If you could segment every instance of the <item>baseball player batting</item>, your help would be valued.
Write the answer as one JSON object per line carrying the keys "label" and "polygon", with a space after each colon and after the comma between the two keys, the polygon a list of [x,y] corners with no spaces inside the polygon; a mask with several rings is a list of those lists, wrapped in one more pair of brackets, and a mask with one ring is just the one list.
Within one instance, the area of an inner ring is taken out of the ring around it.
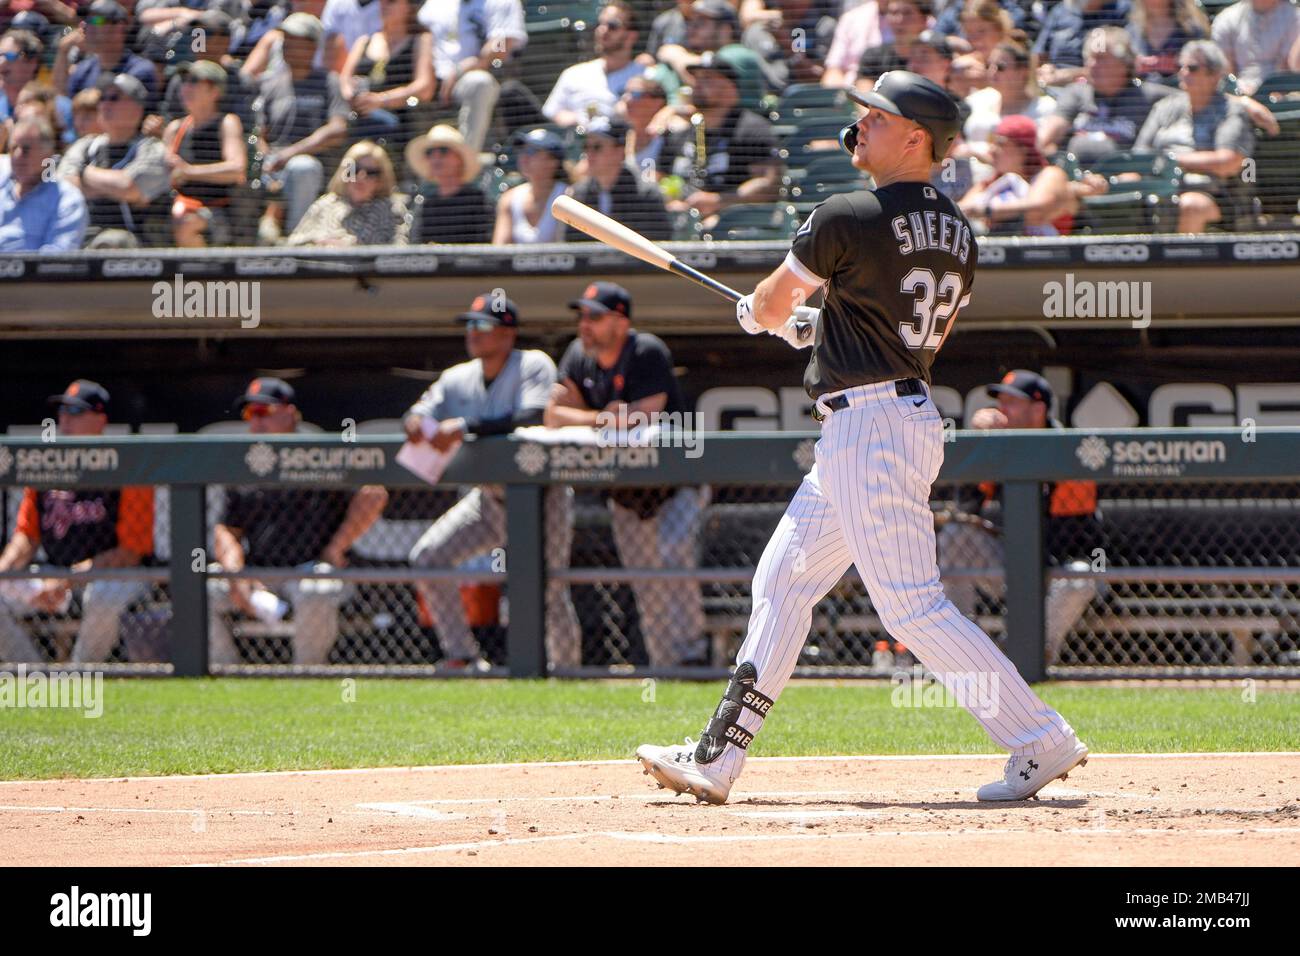
{"label": "baseball player batting", "polygon": [[[816,208],[798,232],[784,263],[736,305],[738,323],[751,335],[767,331],[800,348],[795,322],[813,321],[812,354],[803,380],[822,428],[813,464],[759,560],[752,586],[753,608],[734,674],[697,744],[638,747],[637,758],[662,786],[716,804],[724,803],[744,764],[747,749],[788,682],[810,627],[813,608],[853,563],[883,624],[960,701],[976,678],[997,689],[997,706],[971,711],[993,740],[1011,753],[1002,779],[978,788],[979,800],[1024,800],[1086,761],[1088,752],[1066,720],[1040,700],[988,636],[948,600],[940,583],[929,492],[943,459],[943,425],[929,392],[930,367],[972,290],[978,252],[968,222],[956,205],[930,185],[931,166],[946,154],[959,128],[958,106],[940,86],[912,72],[883,73],[871,93],[848,93],[866,112],[840,135],[857,168],[873,176],[875,189],[832,197]],[[821,313],[801,304],[824,287]]]}

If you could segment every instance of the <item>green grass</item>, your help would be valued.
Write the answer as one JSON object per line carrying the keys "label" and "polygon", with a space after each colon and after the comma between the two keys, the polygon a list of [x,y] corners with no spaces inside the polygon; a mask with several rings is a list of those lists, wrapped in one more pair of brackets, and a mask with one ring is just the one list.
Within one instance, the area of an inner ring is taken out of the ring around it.
{"label": "green grass", "polygon": [[[718,701],[722,683],[657,682],[652,691],[636,680],[599,682],[356,680],[354,702],[346,702],[340,680],[109,679],[104,682],[104,713],[94,720],[67,709],[0,709],[0,779],[130,775],[629,757],[639,742],[668,743],[697,733]],[[1042,685],[1038,692],[1069,719],[1095,752],[1300,750],[1300,692],[1260,690],[1254,702],[1243,701],[1240,689],[1126,688]],[[800,684],[787,688],[750,752],[757,755],[996,752],[976,721],[962,709],[893,707],[889,684]]]}

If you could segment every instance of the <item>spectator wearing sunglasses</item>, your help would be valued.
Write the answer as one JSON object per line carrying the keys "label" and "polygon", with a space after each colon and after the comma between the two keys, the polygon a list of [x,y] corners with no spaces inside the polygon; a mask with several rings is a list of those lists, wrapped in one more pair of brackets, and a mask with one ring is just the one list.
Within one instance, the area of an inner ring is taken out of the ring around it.
{"label": "spectator wearing sunglasses", "polygon": [[[14,118],[23,90],[40,86],[36,79],[41,66],[44,45],[37,35],[25,29],[11,29],[0,38],[0,122]],[[58,96],[55,100],[57,115],[56,127],[62,127],[65,132],[63,141],[69,143],[76,139],[72,134],[72,107],[68,96]]]}
{"label": "spectator wearing sunglasses", "polygon": [[1199,40],[1188,42],[1179,54],[1179,83],[1181,91],[1162,100],[1152,109],[1135,142],[1135,150],[1159,150],[1173,155],[1184,172],[1183,189],[1179,198],[1179,233],[1202,233],[1210,224],[1222,221],[1225,209],[1244,202],[1239,188],[1242,165],[1253,153],[1255,140],[1252,124],[1240,104],[1218,91],[1219,83],[1229,68],[1226,56],[1213,41]]}
{"label": "spectator wearing sunglasses", "polygon": [[135,77],[125,74],[105,75],[100,80],[99,116],[104,133],[77,140],[63,156],[58,168],[58,176],[81,190],[88,203],[90,221],[86,239],[91,242],[100,231],[115,229],[133,234],[143,245],[165,245],[171,240],[168,225],[170,177],[161,140],[141,133],[147,95],[145,88]]}
{"label": "spectator wearing sunglasses", "polygon": [[386,151],[376,143],[363,141],[352,146],[344,156],[324,195],[314,202],[288,240],[287,245],[343,246],[366,245],[407,245],[409,226],[404,198],[395,192],[395,175]]}
{"label": "spectator wearing sunglasses", "polygon": [[594,35],[596,59],[570,66],[561,73],[542,108],[543,115],[552,122],[565,127],[580,125],[597,116],[611,117],[629,81],[640,74],[644,67],[633,60],[639,34],[635,13],[629,4],[619,1],[605,5],[599,14]]}
{"label": "spectator wearing sunglasses", "polygon": [[629,126],[628,139],[635,166],[642,176],[659,180],[671,172],[673,157],[665,151],[664,125],[660,116],[667,103],[667,95],[662,84],[655,77],[651,71],[630,80],[620,100],[619,111]]}
{"label": "spectator wearing sunglasses", "polygon": [[215,62],[201,60],[186,64],[182,72],[182,101],[187,114],[169,123],[163,137],[166,147],[165,160],[171,172],[171,183],[177,194],[172,209],[173,236],[177,247],[189,248],[228,244],[230,237],[229,209],[234,187],[245,183],[247,159],[242,123],[235,113],[221,113],[220,106],[227,83],[227,71]]}
{"label": "spectator wearing sunglasses", "polygon": [[[383,486],[368,485],[353,492],[324,488],[233,487],[227,490],[213,536],[215,564],[210,570],[241,571],[246,567],[291,568],[319,572],[347,566],[349,549],[380,517],[389,497]],[[265,584],[250,578],[208,579],[210,660],[213,664],[228,665],[244,662],[231,631],[232,615],[239,613],[274,623],[293,613],[293,663],[303,665],[323,665],[339,635],[338,607],[352,595],[353,587],[337,579],[292,580],[283,584]],[[252,436],[296,433],[302,418],[293,387],[277,377],[255,378],[236,402]]]}
{"label": "spectator wearing sunglasses", "polygon": [[[109,489],[23,489],[14,532],[0,557],[0,571],[25,570],[43,552],[40,570],[51,573],[25,592],[12,585],[0,589],[0,661],[37,663],[46,659],[29,636],[23,618],[69,611],[74,585],[69,579],[52,576],[59,572],[119,569],[138,566],[153,550],[153,488],[129,486]],[[73,664],[106,661],[118,642],[121,616],[126,607],[144,595],[149,585],[139,580],[93,580],[80,589],[80,625],[71,656]],[[47,401],[58,408],[57,432],[60,437],[102,436],[109,420],[109,392],[98,383],[80,378]]]}
{"label": "spectator wearing sunglasses", "polygon": [[[129,50],[126,44],[129,17],[126,10],[113,0],[94,0],[87,8],[82,23],[59,41],[53,68],[53,83],[60,93],[70,97],[85,89],[95,86],[102,73],[133,76],[147,92],[145,106],[151,109],[158,95],[158,78],[153,64]],[[81,55],[72,66],[74,49]]]}
{"label": "spectator wearing sunglasses", "polygon": [[463,243],[487,243],[491,241],[495,212],[492,205],[476,182],[480,169],[478,155],[468,148],[458,130],[448,125],[438,125],[429,130],[426,135],[409,143],[406,149],[407,168],[423,182],[418,199],[419,209],[414,218],[412,242],[444,244]]}
{"label": "spectator wearing sunglasses", "polygon": [[[583,157],[587,176],[575,184],[571,192],[576,199],[653,240],[664,241],[672,238],[672,229],[657,182],[653,177],[644,177],[628,163],[628,125],[620,119],[609,120],[602,117],[591,121],[587,127]],[[586,237],[566,228],[560,233],[564,241],[585,241]]]}
{"label": "spectator wearing sunglasses", "polygon": [[492,241],[494,245],[544,243],[560,241],[561,230],[551,211],[552,202],[567,191],[568,183],[564,164],[566,151],[563,140],[552,130],[538,128],[518,137],[518,169],[526,181],[504,192],[498,201]]}

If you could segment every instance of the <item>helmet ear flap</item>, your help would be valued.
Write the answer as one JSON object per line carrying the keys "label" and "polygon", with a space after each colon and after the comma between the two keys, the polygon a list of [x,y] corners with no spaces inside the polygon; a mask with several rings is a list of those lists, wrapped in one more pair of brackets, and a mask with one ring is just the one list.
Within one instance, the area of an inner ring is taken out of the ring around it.
{"label": "helmet ear flap", "polygon": [[839,137],[841,146],[852,156],[856,149],[858,133],[856,123],[845,126],[840,132]]}

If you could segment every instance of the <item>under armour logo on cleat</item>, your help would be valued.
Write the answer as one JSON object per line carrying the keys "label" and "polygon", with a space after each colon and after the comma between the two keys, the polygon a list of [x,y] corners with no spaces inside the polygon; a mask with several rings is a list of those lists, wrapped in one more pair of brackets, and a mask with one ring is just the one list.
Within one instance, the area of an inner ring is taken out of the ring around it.
{"label": "under armour logo on cleat", "polygon": [[1020,776],[1027,781],[1029,779],[1031,770],[1037,770],[1039,766],[1031,760],[1027,762],[1027,769],[1020,772]]}

